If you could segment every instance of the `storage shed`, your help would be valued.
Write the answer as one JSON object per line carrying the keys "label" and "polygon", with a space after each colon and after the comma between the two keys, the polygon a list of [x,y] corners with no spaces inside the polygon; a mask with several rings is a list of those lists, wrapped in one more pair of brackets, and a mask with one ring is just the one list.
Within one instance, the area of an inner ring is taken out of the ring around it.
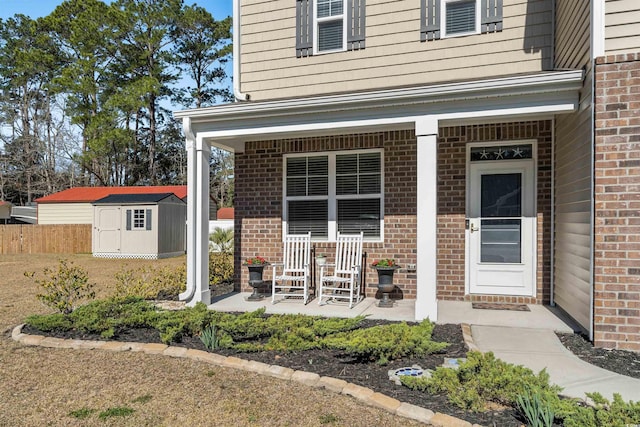
{"label": "storage shed", "polygon": [[142,186],[120,187],[75,187],[36,199],[37,207],[37,224],[92,224],[93,218],[93,210],[92,203],[109,195],[122,194],[129,194],[174,193],[177,197],[186,201],[187,188],[184,184],[174,186]]}
{"label": "storage shed", "polygon": [[0,224],[6,224],[8,223],[11,216],[12,203],[0,200]]}
{"label": "storage shed", "polygon": [[111,258],[133,258],[156,259],[184,255],[186,248],[186,203],[172,193],[153,193],[151,194],[113,194],[93,202],[93,228],[92,251],[94,257]]}

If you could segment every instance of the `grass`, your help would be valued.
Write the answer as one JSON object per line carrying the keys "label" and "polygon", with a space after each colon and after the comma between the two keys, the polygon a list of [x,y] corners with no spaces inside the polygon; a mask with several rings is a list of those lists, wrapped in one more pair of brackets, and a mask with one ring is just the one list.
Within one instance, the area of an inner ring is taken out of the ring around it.
{"label": "grass", "polygon": [[[129,426],[154,425],[319,426],[329,407],[341,417],[331,425],[340,426],[419,426],[415,422],[394,416],[384,411],[364,406],[353,398],[306,387],[300,384],[214,366],[189,360],[148,355],[142,353],[63,350],[23,346],[11,340],[9,331],[29,314],[50,312],[35,298],[37,285],[22,275],[24,271],[39,271],[58,264],[59,255],[1,255],[0,260],[0,296],[0,331],[4,332],[0,337],[0,425],[36,425]],[[115,286],[114,276],[125,263],[129,267],[177,265],[185,262],[184,257],[156,261],[95,259],[85,254],[66,258],[87,269],[99,298],[111,296]],[[94,414],[80,420],[69,414],[84,408],[114,408],[128,406],[136,409],[132,415],[102,421]],[[153,396],[146,402],[132,402],[143,396]],[[292,411],[291,408],[304,408],[304,411]]]}
{"label": "grass", "polygon": [[132,408],[126,407],[113,407],[101,412],[98,416],[99,419],[104,421],[110,418],[119,417],[127,417],[133,414],[136,411]]}

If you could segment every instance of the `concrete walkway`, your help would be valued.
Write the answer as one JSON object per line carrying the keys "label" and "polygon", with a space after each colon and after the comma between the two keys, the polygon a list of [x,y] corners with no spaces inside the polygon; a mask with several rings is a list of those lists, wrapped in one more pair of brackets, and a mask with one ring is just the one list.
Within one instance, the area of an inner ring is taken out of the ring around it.
{"label": "concrete walkway", "polygon": [[612,399],[614,393],[618,393],[626,400],[640,401],[640,380],[617,374],[584,362],[564,347],[554,332],[572,333],[575,329],[573,324],[556,309],[539,305],[528,305],[530,311],[520,311],[473,309],[470,302],[439,301],[438,306],[439,314],[437,323],[465,323],[471,325],[471,333],[474,344],[482,352],[492,351],[495,356],[507,362],[525,366],[537,373],[545,368],[549,374],[551,382],[563,387],[563,395],[584,399],[587,392],[599,392],[608,399]]}
{"label": "concrete walkway", "polygon": [[640,401],[640,380],[614,373],[587,363],[581,360],[563,346],[553,329],[472,325],[471,330],[475,345],[483,352],[491,351],[499,358],[507,362],[525,366],[537,373],[545,368],[549,374],[551,382],[563,387],[563,395],[579,398],[585,398],[585,393],[597,391],[607,398],[611,400],[614,393],[619,393],[625,401]]}

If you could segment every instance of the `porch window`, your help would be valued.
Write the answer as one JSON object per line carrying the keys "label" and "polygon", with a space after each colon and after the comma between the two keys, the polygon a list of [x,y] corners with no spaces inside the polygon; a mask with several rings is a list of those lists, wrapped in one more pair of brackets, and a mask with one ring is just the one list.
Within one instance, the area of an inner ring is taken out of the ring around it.
{"label": "porch window", "polygon": [[311,156],[305,155],[285,156],[285,195],[284,218],[287,234],[299,234],[311,232],[314,240],[335,240],[337,232],[346,233],[358,233],[362,231],[366,239],[377,240],[382,239],[383,202],[382,155],[380,150],[349,152],[325,153]]}

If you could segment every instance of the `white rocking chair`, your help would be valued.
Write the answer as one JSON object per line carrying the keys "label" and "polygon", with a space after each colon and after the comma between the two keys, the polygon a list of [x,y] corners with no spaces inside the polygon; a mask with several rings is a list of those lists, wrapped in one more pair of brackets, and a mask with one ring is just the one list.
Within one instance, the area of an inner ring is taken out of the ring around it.
{"label": "white rocking chair", "polygon": [[[285,237],[284,246],[284,262],[273,264],[272,285],[272,304],[274,304],[276,295],[285,297],[290,296],[302,296],[304,304],[308,304],[309,298],[311,233],[303,235],[289,235]],[[277,274],[277,268],[281,268],[281,274]]]}
{"label": "white rocking chair", "polygon": [[[338,233],[337,240],[335,264],[326,264],[320,268],[320,278],[319,299],[318,304],[321,305],[323,298],[336,300],[341,299],[349,300],[349,308],[361,300],[360,279],[362,267],[362,257],[363,233],[362,233],[355,235],[347,235]],[[327,274],[329,267],[333,267],[333,275]]]}

